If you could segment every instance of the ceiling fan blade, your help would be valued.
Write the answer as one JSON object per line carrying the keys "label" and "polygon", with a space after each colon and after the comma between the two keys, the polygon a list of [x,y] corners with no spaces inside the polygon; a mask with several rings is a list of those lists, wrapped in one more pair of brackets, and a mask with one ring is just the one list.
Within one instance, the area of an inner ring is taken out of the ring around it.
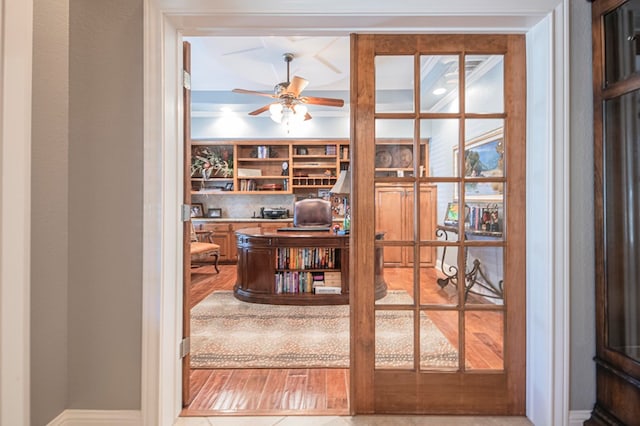
{"label": "ceiling fan blade", "polygon": [[307,97],[300,97],[300,101],[304,103],[316,105],[330,106],[335,107],[340,107],[344,106],[344,100],[340,99],[333,98],[313,97],[309,96]]}
{"label": "ceiling fan blade", "polygon": [[260,92],[251,90],[236,88],[232,90],[232,92],[241,94],[245,94],[263,96],[273,98],[277,97],[273,95],[274,94]]}
{"label": "ceiling fan blade", "polygon": [[250,115],[255,116],[267,111],[268,111],[271,104],[268,104],[256,110],[249,112],[248,115]]}
{"label": "ceiling fan blade", "polygon": [[297,76],[293,76],[292,80],[286,90],[286,92],[292,94],[297,98],[301,92],[306,88],[309,83],[309,81],[303,78]]}

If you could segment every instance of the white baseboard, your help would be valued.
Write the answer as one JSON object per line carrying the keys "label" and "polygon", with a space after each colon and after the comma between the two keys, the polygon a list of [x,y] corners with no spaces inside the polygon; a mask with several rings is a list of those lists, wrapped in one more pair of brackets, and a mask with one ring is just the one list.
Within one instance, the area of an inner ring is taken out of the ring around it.
{"label": "white baseboard", "polygon": [[574,410],[569,412],[569,426],[582,426],[585,421],[591,417],[591,410],[582,410],[578,411]]}
{"label": "white baseboard", "polygon": [[141,411],[133,410],[65,410],[46,426],[140,426],[142,423]]}

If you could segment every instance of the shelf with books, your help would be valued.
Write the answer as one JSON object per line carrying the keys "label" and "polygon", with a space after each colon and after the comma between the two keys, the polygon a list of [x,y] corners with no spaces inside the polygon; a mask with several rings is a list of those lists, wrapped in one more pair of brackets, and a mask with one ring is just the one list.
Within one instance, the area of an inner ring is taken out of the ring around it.
{"label": "shelf with books", "polygon": [[330,188],[337,180],[340,168],[340,163],[339,159],[340,147],[347,142],[328,143],[325,141],[316,141],[303,144],[296,145],[292,159],[292,186],[294,190],[298,189],[303,190],[310,188]]}

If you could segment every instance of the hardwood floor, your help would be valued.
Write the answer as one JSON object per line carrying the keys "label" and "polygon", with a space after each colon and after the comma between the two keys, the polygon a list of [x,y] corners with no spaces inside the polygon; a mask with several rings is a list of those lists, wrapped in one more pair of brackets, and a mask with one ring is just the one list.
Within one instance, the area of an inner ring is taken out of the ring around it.
{"label": "hardwood floor", "polygon": [[[243,415],[347,415],[349,411],[348,391],[349,385],[349,369],[192,369],[191,374],[192,403],[182,411],[181,416]],[[465,366],[475,369],[501,369],[503,365],[503,323],[502,314],[494,312],[467,312],[465,337],[467,344]],[[231,290],[235,282],[236,265],[220,265],[220,274],[216,274],[213,266],[203,266],[192,270],[191,297],[190,306],[195,306],[215,290]],[[456,304],[455,293],[448,289],[440,289],[435,283],[435,271],[429,268],[421,280],[421,290],[423,301],[436,304]],[[433,311],[427,314],[454,347],[458,349],[458,323],[454,313]],[[407,268],[385,268],[385,277],[390,290],[405,290],[412,295],[412,270]],[[480,299],[473,303],[483,303]]]}
{"label": "hardwood floor", "polygon": [[191,390],[195,400],[183,411],[182,416],[208,416],[213,414],[262,415],[280,414],[285,415],[348,415],[348,369],[272,369],[210,370],[198,369],[191,372]]}

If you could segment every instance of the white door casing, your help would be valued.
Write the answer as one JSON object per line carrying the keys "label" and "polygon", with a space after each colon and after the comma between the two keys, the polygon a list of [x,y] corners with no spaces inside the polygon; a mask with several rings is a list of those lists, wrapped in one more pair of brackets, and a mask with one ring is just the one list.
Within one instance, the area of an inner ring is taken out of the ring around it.
{"label": "white door casing", "polygon": [[[537,73],[548,73],[551,84],[542,87],[546,102],[543,108],[533,111],[528,100],[528,129],[532,128],[535,116],[550,123],[550,130],[536,147],[546,153],[549,166],[544,196],[550,209],[545,219],[554,230],[569,229],[565,207],[568,200],[568,178],[557,172],[565,166],[569,127],[564,124],[568,109],[568,96],[564,79],[568,65],[562,59],[565,52],[568,28],[566,9],[569,2],[548,1],[533,10],[530,2],[492,2],[501,8],[493,20],[486,19],[490,5],[482,4],[485,11],[458,17],[456,27],[437,27],[446,21],[432,19],[447,10],[474,10],[470,2],[451,2],[437,13],[422,10],[427,6],[411,5],[425,15],[419,28],[413,20],[407,28],[385,27],[384,22],[372,23],[372,15],[389,16],[378,1],[360,5],[357,12],[343,9],[331,15],[325,12],[296,10],[277,2],[235,5],[229,4],[204,5],[197,1],[183,3],[180,9],[161,9],[172,1],[147,0],[145,19],[145,194],[143,313],[143,416],[145,425],[171,424],[180,410],[180,365],[177,350],[179,340],[181,299],[178,279],[180,255],[175,248],[179,246],[178,207],[180,203],[181,159],[177,154],[180,144],[180,122],[179,62],[181,35],[254,35],[272,22],[274,34],[346,34],[359,31],[390,31],[505,32],[528,32],[544,18],[554,23],[538,38],[528,37],[528,49],[546,49],[549,61],[546,69],[527,66],[530,80]],[[565,234],[549,230],[541,239],[556,255],[538,272],[549,277],[542,290],[551,300],[545,311],[537,313],[544,321],[528,325],[528,339],[544,344],[546,348],[528,346],[527,357],[529,368],[527,405],[530,418],[553,419],[553,424],[568,424],[568,326],[567,316],[568,263],[557,259],[568,259]],[[342,17],[343,28],[331,28],[330,21],[337,15]],[[322,10],[340,10],[333,1],[323,5]],[[533,398],[541,388],[549,393],[539,399]],[[253,19],[259,20],[258,31],[250,24]],[[542,353],[550,358],[536,362]],[[527,312],[534,311],[528,298]],[[195,10],[199,12],[186,16],[183,12]],[[536,179],[532,183],[528,189],[535,190]],[[528,211],[528,231],[532,222]],[[286,13],[287,21],[281,19]]]}

